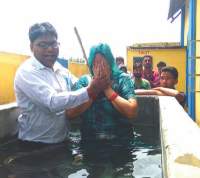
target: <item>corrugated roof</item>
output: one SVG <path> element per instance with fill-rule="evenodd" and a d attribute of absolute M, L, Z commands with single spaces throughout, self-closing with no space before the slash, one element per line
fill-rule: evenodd
<path fill-rule="evenodd" d="M 177 17 L 179 17 L 177 16 L 181 13 L 178 13 L 182 8 L 185 4 L 185 1 L 187 0 L 170 0 L 170 5 L 168 15 L 168 19 L 172 18 L 173 20 Z M 174 16 L 176 13 L 177 15 L 174 17 Z"/>
<path fill-rule="evenodd" d="M 178 48 L 182 47 L 180 45 L 180 43 L 174 42 L 159 42 L 155 43 L 145 43 L 133 44 L 132 46 L 128 46 L 128 49 L 169 49 Z"/>

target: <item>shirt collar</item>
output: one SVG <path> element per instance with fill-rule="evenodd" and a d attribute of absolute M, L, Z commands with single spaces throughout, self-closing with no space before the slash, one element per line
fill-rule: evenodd
<path fill-rule="evenodd" d="M 44 69 L 47 68 L 45 69 L 50 69 L 50 68 L 45 66 L 33 56 L 32 59 L 33 65 L 39 70 Z M 55 72 L 59 70 L 60 70 L 60 64 L 56 61 L 53 67 L 53 69 Z"/>
<path fill-rule="evenodd" d="M 56 61 L 53 67 L 53 70 L 56 72 L 62 69 L 60 68 L 62 67 L 60 63 Z"/>
<path fill-rule="evenodd" d="M 32 61 L 32 63 L 34 66 L 35 67 L 39 70 L 41 69 L 48 68 L 45 66 L 33 56 L 31 59 Z"/>

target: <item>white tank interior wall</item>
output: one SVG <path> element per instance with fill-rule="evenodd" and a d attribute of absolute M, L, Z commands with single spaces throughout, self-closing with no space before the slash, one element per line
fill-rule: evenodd
<path fill-rule="evenodd" d="M 11 104 L 0 105 L 0 138 L 3 138 L 9 136 L 15 135 L 17 132 L 17 118 L 19 114 L 19 110 L 16 103 L 9 103 Z"/>
<path fill-rule="evenodd" d="M 163 97 L 159 97 L 160 115 L 161 142 L 162 148 L 162 156 L 163 172 L 164 178 L 200 178 L 200 129 L 198 126 L 188 115 L 175 99 L 171 97 L 161 96 Z"/>

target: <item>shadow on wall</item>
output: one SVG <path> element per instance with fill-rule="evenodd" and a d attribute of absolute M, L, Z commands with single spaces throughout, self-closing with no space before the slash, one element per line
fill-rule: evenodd
<path fill-rule="evenodd" d="M 137 96 L 138 106 L 138 115 L 136 119 L 133 122 L 134 125 L 149 126 L 154 126 L 159 125 L 159 100 L 157 96 Z"/>

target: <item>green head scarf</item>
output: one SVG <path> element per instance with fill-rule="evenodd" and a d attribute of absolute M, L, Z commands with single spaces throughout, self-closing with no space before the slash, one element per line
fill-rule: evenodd
<path fill-rule="evenodd" d="M 109 65 L 111 70 L 111 79 L 113 79 L 117 77 L 123 72 L 117 67 L 117 66 L 115 62 L 115 58 L 114 58 L 110 48 L 109 45 L 100 43 L 101 44 L 99 44 L 95 46 L 91 47 L 89 56 L 88 61 L 89 68 L 92 76 L 94 75 L 93 71 L 92 70 L 93 66 L 93 62 L 95 58 L 95 55 L 98 53 L 102 54 L 105 58 Z"/>

